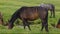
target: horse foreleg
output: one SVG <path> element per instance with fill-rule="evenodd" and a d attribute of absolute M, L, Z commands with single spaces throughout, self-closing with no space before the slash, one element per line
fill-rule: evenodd
<path fill-rule="evenodd" d="M 29 29 L 30 31 L 31 29 L 29 24 L 30 23 L 26 20 L 23 21 L 24 29 L 25 29 L 26 25 Z"/>
<path fill-rule="evenodd" d="M 30 30 L 31 30 L 30 25 L 28 21 L 26 21 L 26 25 L 29 29 Z"/>
<path fill-rule="evenodd" d="M 25 21 L 24 20 L 23 22 L 24 30 L 26 26 Z"/>
<path fill-rule="evenodd" d="M 27 25 L 29 29 L 30 30 L 31 30 L 30 25 L 28 22 Z"/>

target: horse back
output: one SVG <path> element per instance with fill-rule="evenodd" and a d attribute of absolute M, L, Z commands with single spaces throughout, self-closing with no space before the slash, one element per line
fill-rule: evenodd
<path fill-rule="evenodd" d="M 30 20 L 34 20 L 40 17 L 39 16 L 39 15 L 43 17 L 45 17 L 41 15 L 46 15 L 46 13 L 45 8 L 35 7 L 23 7 L 23 8 L 20 15 L 21 18 Z"/>
<path fill-rule="evenodd" d="M 31 7 L 24 7 L 21 14 L 20 13 L 21 18 L 27 19 L 30 20 L 34 20 L 38 18 L 38 15 L 37 8 Z"/>

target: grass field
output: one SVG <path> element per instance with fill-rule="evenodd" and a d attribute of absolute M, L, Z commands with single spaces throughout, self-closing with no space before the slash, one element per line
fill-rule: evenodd
<path fill-rule="evenodd" d="M 48 18 L 49 32 L 44 31 L 46 30 L 40 31 L 41 27 L 41 24 L 37 24 L 31 25 L 31 27 L 32 31 L 29 31 L 27 27 L 24 31 L 23 26 L 19 26 L 15 25 L 13 29 L 10 30 L 6 27 L 8 26 L 4 26 L 0 25 L 0 34 L 59 34 L 60 33 L 60 29 L 54 28 L 49 24 L 52 23 L 57 24 L 58 20 L 60 17 L 60 0 L 0 0 L 0 11 L 1 11 L 3 15 L 4 21 L 8 21 L 8 18 L 9 20 L 11 16 L 15 11 L 23 6 L 38 6 L 42 3 L 50 3 L 54 4 L 56 8 L 55 7 L 56 11 L 55 9 L 56 13 L 56 18 Z M 38 22 L 39 20 L 35 21 L 33 22 Z M 50 12 L 49 11 L 49 16 L 48 17 L 50 16 Z"/>

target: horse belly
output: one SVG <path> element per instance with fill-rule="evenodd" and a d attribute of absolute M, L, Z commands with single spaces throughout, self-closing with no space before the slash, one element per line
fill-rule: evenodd
<path fill-rule="evenodd" d="M 29 20 L 37 20 L 35 19 L 39 18 L 38 13 L 24 13 L 20 15 L 21 17 L 21 18 Z"/>
<path fill-rule="evenodd" d="M 20 18 L 22 19 L 27 18 L 25 13 L 21 13 L 23 14 L 20 14 Z"/>
<path fill-rule="evenodd" d="M 27 18 L 29 20 L 37 20 L 35 19 L 39 18 L 38 13 L 32 13 L 34 14 L 30 14 Z"/>

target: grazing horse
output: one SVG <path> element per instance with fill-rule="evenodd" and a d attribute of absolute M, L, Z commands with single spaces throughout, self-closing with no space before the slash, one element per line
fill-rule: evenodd
<path fill-rule="evenodd" d="M 55 6 L 52 4 L 46 4 L 42 3 L 41 5 L 40 3 L 40 6 L 48 9 L 49 11 L 50 9 L 51 15 L 50 17 L 53 17 L 51 16 L 55 17 Z"/>
<path fill-rule="evenodd" d="M 24 30 L 26 25 L 29 29 L 30 31 L 31 29 L 29 25 L 29 22 L 27 21 L 33 21 L 39 18 L 40 18 L 42 22 L 42 25 L 41 32 L 45 26 L 45 29 L 48 33 L 48 10 L 45 8 L 38 6 L 30 7 L 24 6 L 22 7 L 15 12 L 12 16 L 10 20 L 9 19 L 8 29 L 12 29 L 14 25 L 13 26 L 14 21 L 18 18 L 22 20 L 24 26 Z"/>

